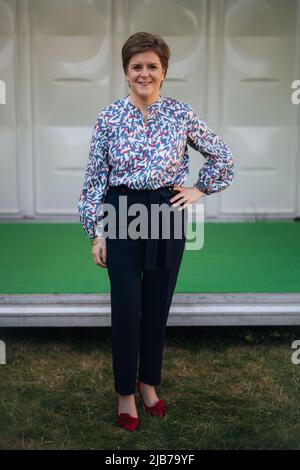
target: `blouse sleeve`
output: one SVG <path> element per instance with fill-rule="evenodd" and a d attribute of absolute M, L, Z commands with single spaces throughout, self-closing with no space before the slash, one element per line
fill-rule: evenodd
<path fill-rule="evenodd" d="M 83 187 L 77 207 L 79 212 L 80 220 L 83 228 L 90 239 L 94 238 L 98 234 L 97 226 L 98 222 L 97 215 L 98 210 L 105 197 L 107 186 L 109 172 L 108 153 L 108 148 L 107 127 L 104 113 L 100 112 L 97 117 L 94 127 L 91 140 L 90 149 L 87 166 L 85 173 Z"/>
<path fill-rule="evenodd" d="M 199 172 L 198 179 L 194 185 L 207 195 L 222 191 L 228 187 L 232 183 L 234 172 L 234 164 L 231 150 L 221 137 L 215 134 L 213 130 L 208 127 L 207 123 L 196 114 L 191 106 L 189 106 L 187 121 L 187 144 L 202 154 L 207 160 Z"/>

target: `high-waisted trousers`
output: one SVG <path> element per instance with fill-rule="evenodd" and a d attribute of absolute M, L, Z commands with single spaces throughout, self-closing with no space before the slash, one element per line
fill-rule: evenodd
<path fill-rule="evenodd" d="M 161 381 L 161 372 L 166 326 L 172 299 L 184 250 L 186 239 L 184 225 L 187 219 L 187 209 L 179 210 L 176 206 L 177 214 L 182 214 L 178 220 L 182 223 L 182 237 L 174 236 L 174 218 L 170 217 L 171 231 L 168 239 L 162 237 L 161 226 L 158 239 L 151 238 L 150 229 L 148 238 L 120 238 L 117 223 L 116 238 L 106 235 L 107 257 L 106 261 L 110 283 L 111 309 L 111 333 L 112 361 L 115 391 L 123 396 L 135 393 L 136 379 L 150 385 L 159 385 Z M 171 206 L 170 199 L 179 192 L 169 187 L 159 188 L 155 190 L 145 189 L 137 190 L 122 186 L 110 186 L 107 191 L 105 202 L 111 204 L 115 209 L 118 221 L 120 196 L 127 195 L 127 211 L 132 204 L 139 203 L 145 204 L 150 212 L 152 204 L 166 205 Z M 130 215 L 126 215 L 127 228 L 130 221 L 135 218 Z"/>

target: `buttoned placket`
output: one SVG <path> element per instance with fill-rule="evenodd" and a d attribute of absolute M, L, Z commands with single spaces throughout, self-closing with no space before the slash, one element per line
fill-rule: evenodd
<path fill-rule="evenodd" d="M 147 173 L 149 173 L 146 180 L 151 180 L 151 172 L 152 162 L 150 156 L 149 158 L 148 149 L 149 144 L 148 140 L 150 137 L 150 123 L 154 117 L 158 114 L 160 107 L 163 101 L 162 97 L 160 94 L 158 100 L 148 106 L 148 112 L 147 121 L 145 124 L 142 111 L 136 106 L 130 102 L 127 95 L 124 100 L 126 105 L 130 108 L 133 113 L 134 118 L 137 118 L 141 132 L 145 133 L 144 134 L 144 146 L 143 153 L 149 162 L 148 165 L 148 169 Z"/>
<path fill-rule="evenodd" d="M 152 111 L 150 108 L 148 111 L 147 121 L 145 124 L 141 110 L 137 110 L 137 114 L 138 112 L 142 120 L 143 126 L 142 124 L 142 129 L 145 134 L 144 147 L 144 156 L 145 154 L 148 161 L 148 171 L 150 176 L 151 174 L 152 162 L 150 156 L 148 152 L 149 142 L 148 142 L 150 134 L 149 121 L 152 117 Z M 147 180 L 149 177 L 148 175 Z"/>

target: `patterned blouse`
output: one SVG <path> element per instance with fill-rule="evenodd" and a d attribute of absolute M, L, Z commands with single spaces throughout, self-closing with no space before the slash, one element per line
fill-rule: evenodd
<path fill-rule="evenodd" d="M 98 114 L 92 135 L 88 162 L 78 206 L 81 224 L 90 240 L 95 237 L 99 231 L 98 223 L 102 217 L 99 212 L 104 201 L 108 187 L 124 184 L 133 189 L 156 189 L 164 186 L 183 185 L 189 173 L 189 162 L 188 145 L 202 154 L 207 160 L 199 172 L 198 179 L 194 185 L 207 195 L 222 191 L 231 184 L 234 173 L 234 165 L 231 150 L 221 137 L 217 135 L 208 127 L 207 123 L 198 116 L 190 105 L 172 98 L 159 95 L 158 100 L 148 106 L 148 116 L 145 124 L 141 110 L 130 102 L 128 96 L 118 99 L 101 110 Z"/>

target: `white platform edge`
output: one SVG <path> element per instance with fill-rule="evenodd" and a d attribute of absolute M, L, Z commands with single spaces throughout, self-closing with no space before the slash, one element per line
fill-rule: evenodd
<path fill-rule="evenodd" d="M 265 325 L 300 325 L 300 293 L 174 293 L 167 326 L 178 326 Z M 82 327 L 111 326 L 110 294 L 0 294 L 0 327 L 30 327 L 34 326 L 65 327 Z"/>

